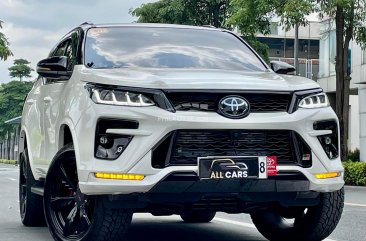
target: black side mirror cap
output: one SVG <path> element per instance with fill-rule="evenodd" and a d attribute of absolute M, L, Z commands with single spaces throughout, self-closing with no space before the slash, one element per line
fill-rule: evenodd
<path fill-rule="evenodd" d="M 54 56 L 42 60 L 38 62 L 37 67 L 37 73 L 41 76 L 47 78 L 51 78 L 55 79 L 66 80 L 70 78 L 71 76 L 71 72 L 67 70 L 68 60 L 66 56 Z"/>
<path fill-rule="evenodd" d="M 271 61 L 270 64 L 271 64 L 271 68 L 275 73 L 282 74 L 287 74 L 295 71 L 296 70 L 295 67 L 285 62 L 279 61 Z"/>

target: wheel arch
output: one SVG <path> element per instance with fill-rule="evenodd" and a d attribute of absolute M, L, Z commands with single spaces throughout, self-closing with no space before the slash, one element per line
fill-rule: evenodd
<path fill-rule="evenodd" d="M 29 142 L 30 142 L 29 136 L 30 136 L 27 130 L 24 126 L 22 126 L 20 131 L 20 135 L 18 147 L 18 153 L 17 162 L 20 163 L 20 154 L 22 154 L 23 153 L 25 149 L 27 149 L 28 155 L 28 161 L 33 175 L 36 180 L 39 180 L 40 178 L 40 177 L 35 170 L 33 159 L 32 151 L 31 146 Z"/>
<path fill-rule="evenodd" d="M 27 148 L 28 145 L 27 140 L 28 140 L 26 130 L 23 128 L 21 128 L 20 134 L 19 145 L 19 149 L 18 153 L 20 154 L 21 153 L 23 152 L 25 148 Z M 18 162 L 19 160 L 19 155 L 18 156 Z"/>
<path fill-rule="evenodd" d="M 58 142 L 58 150 L 59 150 L 66 145 L 70 143 L 73 143 L 74 145 L 74 141 L 73 134 L 72 134 L 70 126 L 67 124 L 62 124 L 59 129 Z"/>
<path fill-rule="evenodd" d="M 78 146 L 78 141 L 74 126 L 71 120 L 65 119 L 62 123 L 59 128 L 58 135 L 58 145 L 57 147 L 59 152 L 63 147 L 67 145 L 72 143 L 74 148 L 75 153 L 76 165 L 77 170 L 80 165 L 80 156 Z M 55 160 L 53 159 L 50 164 L 49 167 L 53 164 Z M 77 171 L 77 172 L 79 176 L 79 172 Z"/>

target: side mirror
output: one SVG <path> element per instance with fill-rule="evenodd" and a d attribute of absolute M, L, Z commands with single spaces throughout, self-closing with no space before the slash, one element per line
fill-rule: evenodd
<path fill-rule="evenodd" d="M 47 78 L 51 78 L 55 79 L 66 80 L 70 78 L 71 74 L 71 72 L 67 70 L 67 66 L 68 60 L 66 56 L 53 56 L 55 57 L 50 57 L 42 60 L 38 62 L 37 67 L 37 73 L 41 76 Z"/>
<path fill-rule="evenodd" d="M 285 62 L 279 61 L 271 61 L 270 64 L 271 64 L 271 68 L 275 73 L 282 74 L 287 74 L 296 70 L 295 67 Z"/>

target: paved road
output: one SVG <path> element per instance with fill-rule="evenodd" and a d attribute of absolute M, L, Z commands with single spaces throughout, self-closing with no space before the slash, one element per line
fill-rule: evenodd
<path fill-rule="evenodd" d="M 133 223 L 129 232 L 129 240 L 134 241 L 172 241 L 185 241 L 189 240 L 210 241 L 265 241 L 266 239 L 260 235 L 251 222 L 249 216 L 245 214 L 231 215 L 220 213 L 211 224 L 187 224 L 183 223 L 178 216 L 162 217 L 156 217 L 146 214 L 142 214 L 134 215 Z M 52 240 L 47 228 L 31 228 L 25 227 L 21 224 L 19 216 L 18 189 L 18 168 L 11 165 L 0 164 L 0 241 L 41 241 Z M 346 206 L 340 224 L 327 241 L 366 241 L 366 188 L 346 188 Z"/>

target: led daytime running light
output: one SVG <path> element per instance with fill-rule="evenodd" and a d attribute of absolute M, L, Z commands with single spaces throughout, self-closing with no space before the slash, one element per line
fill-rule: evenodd
<path fill-rule="evenodd" d="M 129 180 L 142 181 L 145 177 L 144 175 L 138 174 L 128 174 L 110 173 L 104 173 L 98 172 L 94 174 L 96 178 L 105 179 L 123 180 Z"/>
<path fill-rule="evenodd" d="M 91 96 L 92 100 L 96 103 L 101 104 L 113 105 L 122 106 L 131 106 L 138 107 L 153 106 L 156 104 L 150 99 L 142 94 L 134 93 L 126 91 L 115 90 L 99 89 L 92 89 Z"/>
<path fill-rule="evenodd" d="M 329 100 L 326 94 L 324 93 L 321 93 L 317 94 L 305 97 L 305 98 L 300 101 L 299 106 L 301 108 L 321 108 L 330 106 Z"/>

